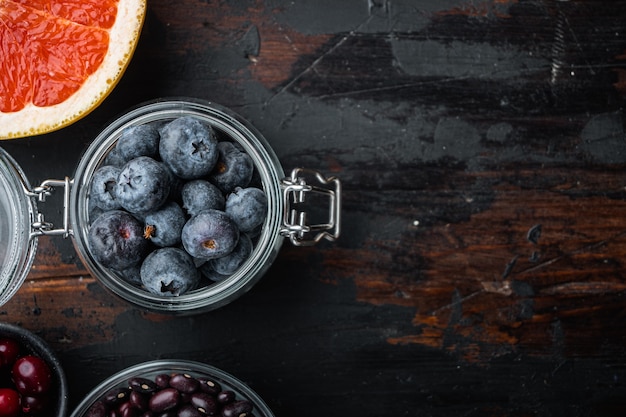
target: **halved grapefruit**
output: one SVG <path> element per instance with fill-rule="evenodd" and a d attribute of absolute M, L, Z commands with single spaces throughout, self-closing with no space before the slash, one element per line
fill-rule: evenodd
<path fill-rule="evenodd" d="M 146 0 L 0 0 L 0 139 L 9 139 L 46 133 L 66 126 L 83 117 L 100 104 L 117 83 L 127 66 L 138 42 L 146 11 Z"/>

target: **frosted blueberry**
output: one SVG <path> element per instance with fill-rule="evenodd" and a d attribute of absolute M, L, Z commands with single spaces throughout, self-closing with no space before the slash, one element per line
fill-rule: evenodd
<path fill-rule="evenodd" d="M 208 279 L 213 282 L 220 282 L 224 280 L 230 276 L 228 275 L 223 275 L 216 272 L 211 263 L 212 262 L 207 261 L 207 262 L 199 266 L 198 269 L 201 273 L 202 276 Z"/>
<path fill-rule="evenodd" d="M 181 194 L 183 205 L 188 214 L 192 216 L 198 214 L 201 210 L 211 209 L 224 210 L 225 204 L 225 199 L 221 191 L 214 185 L 208 181 L 199 179 L 186 182 L 182 187 Z"/>
<path fill-rule="evenodd" d="M 100 262 L 103 266 L 118 270 L 122 270 L 138 264 L 148 252 L 148 243 L 143 237 L 143 228 L 140 222 L 130 214 L 122 210 L 111 210 L 103 213 L 92 222 L 88 234 L 88 242 L 91 253 L 96 260 Z"/>
<path fill-rule="evenodd" d="M 181 237 L 182 229 L 187 220 L 184 211 L 177 203 L 171 201 L 166 203 L 161 208 L 147 214 L 144 220 L 144 237 L 159 247 L 174 246 L 181 243 Z"/>
<path fill-rule="evenodd" d="M 160 135 L 156 127 L 152 124 L 144 124 L 129 127 L 123 130 L 115 146 L 116 152 L 120 158 L 126 162 L 131 160 L 140 156 L 148 156 L 154 158 L 158 157 L 158 152 Z"/>
<path fill-rule="evenodd" d="M 90 219 L 94 219 L 96 218 L 107 210 L 104 210 L 96 205 L 93 201 L 94 200 L 90 198 L 88 204 L 88 214 Z"/>
<path fill-rule="evenodd" d="M 239 239 L 239 232 L 236 225 L 230 217 L 223 212 L 218 210 L 209 209 L 202 211 L 189 219 L 183 228 L 182 235 L 182 242 L 185 249 L 191 256 L 204 259 L 212 259 L 226 255 L 234 249 Z"/>
<path fill-rule="evenodd" d="M 267 197 L 261 189 L 254 187 L 243 188 L 237 187 L 226 199 L 225 211 L 234 221 L 241 232 L 251 232 L 258 228 L 264 221 L 266 217 L 268 205 Z"/>
<path fill-rule="evenodd" d="M 105 165 L 98 168 L 93 175 L 90 190 L 90 203 L 104 210 L 112 210 L 122 208 L 118 200 L 117 202 L 115 195 L 117 183 L 117 178 L 121 170 L 117 167 L 110 165 Z"/>
<path fill-rule="evenodd" d="M 125 164 L 120 173 L 117 180 L 116 193 L 116 198 L 124 209 L 134 213 L 140 213 L 155 210 L 165 203 L 170 191 L 170 177 L 166 169 L 163 164 L 149 157 L 143 156 L 134 159 Z"/>
<path fill-rule="evenodd" d="M 140 274 L 140 264 L 126 268 L 120 271 L 116 271 L 125 281 L 133 285 L 138 286 L 142 285 Z"/>
<path fill-rule="evenodd" d="M 237 271 L 249 257 L 252 253 L 253 247 L 251 239 L 245 234 L 241 233 L 238 243 L 230 253 L 222 257 L 210 260 L 211 266 L 218 274 L 225 275 L 230 275 Z"/>
<path fill-rule="evenodd" d="M 208 175 L 214 167 L 219 155 L 215 133 L 212 128 L 189 116 L 183 116 L 172 121 L 161 129 L 161 139 L 159 145 L 159 153 L 161 158 L 174 174 L 183 179 L 195 179 Z"/>
<path fill-rule="evenodd" d="M 212 172 L 209 178 L 211 182 L 218 186 L 224 193 L 229 193 L 237 187 L 246 187 L 251 181 L 254 169 L 254 165 L 251 157 L 247 153 L 240 151 L 232 142 L 218 142 L 219 157 L 215 167 Z"/>
<path fill-rule="evenodd" d="M 196 268 L 190 255 L 181 249 L 172 247 L 158 249 L 148 255 L 142 264 L 140 272 L 141 276 L 141 280 L 145 289 L 154 294 L 165 296 L 177 296 L 185 293 L 197 287 L 200 280 L 200 273 Z"/>
<path fill-rule="evenodd" d="M 104 165 L 111 165 L 120 168 L 128 161 L 124 160 L 116 148 L 114 147 L 106 156 L 104 161 Z"/>

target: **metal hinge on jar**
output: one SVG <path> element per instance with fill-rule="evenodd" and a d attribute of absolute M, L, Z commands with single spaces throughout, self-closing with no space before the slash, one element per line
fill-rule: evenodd
<path fill-rule="evenodd" d="M 282 184 L 284 203 L 283 223 L 280 234 L 288 238 L 295 246 L 311 246 L 323 239 L 333 241 L 337 239 L 340 233 L 341 187 L 340 181 L 334 177 L 327 178 L 317 171 L 300 168 L 296 168 L 291 173 L 290 177 L 283 179 Z M 324 196 L 328 198 L 328 220 L 324 222 L 309 224 L 308 213 L 301 208 L 307 197 L 313 194 Z M 315 179 L 316 184 L 310 184 L 307 180 Z"/>
<path fill-rule="evenodd" d="M 45 235 L 54 236 L 61 235 L 66 238 L 74 233 L 70 228 L 69 215 L 70 197 L 71 187 L 74 181 L 65 176 L 65 180 L 45 180 L 41 185 L 30 190 L 26 190 L 26 194 L 31 197 L 36 197 L 39 202 L 45 202 L 46 198 L 51 195 L 56 187 L 64 187 L 63 204 L 63 228 L 55 228 L 53 224 L 45 220 L 43 213 L 37 213 L 37 217 L 31 226 L 31 238 L 38 236 Z"/>

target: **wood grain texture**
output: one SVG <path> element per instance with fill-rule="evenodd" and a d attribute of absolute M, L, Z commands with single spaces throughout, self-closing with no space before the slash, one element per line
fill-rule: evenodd
<path fill-rule="evenodd" d="M 167 96 L 193 96 L 225 104 L 252 122 L 270 142 L 286 170 L 303 165 L 340 177 L 344 187 L 342 236 L 339 241 L 305 249 L 285 246 L 267 274 L 247 295 L 220 310 L 194 317 L 176 318 L 141 312 L 110 295 L 85 271 L 70 240 L 42 238 L 33 270 L 20 292 L 0 310 L 2 320 L 18 323 L 42 335 L 59 351 L 67 370 L 74 405 L 95 384 L 115 371 L 142 360 L 173 357 L 206 361 L 240 377 L 264 397 L 277 416 L 351 415 L 506 416 L 623 416 L 625 411 L 626 275 L 626 147 L 623 110 L 626 91 L 626 1 L 528 1 L 520 0 L 442 1 L 362 0 L 299 2 L 275 0 L 195 1 L 151 1 L 143 34 L 130 67 L 113 94 L 90 116 L 57 133 L 2 143 L 35 182 L 72 173 L 81 152 L 110 119 L 141 101 Z M 45 208 L 59 216 L 58 201 Z"/>

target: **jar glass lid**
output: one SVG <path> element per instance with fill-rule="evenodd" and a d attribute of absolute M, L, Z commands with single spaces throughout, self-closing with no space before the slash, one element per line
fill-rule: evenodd
<path fill-rule="evenodd" d="M 22 284 L 31 267 L 35 254 L 37 238 L 30 237 L 31 225 L 34 221 L 36 210 L 34 201 L 26 192 L 30 187 L 23 173 L 17 164 L 4 150 L 0 148 L 0 201 L 0 305 L 6 303 Z"/>

